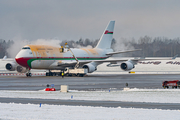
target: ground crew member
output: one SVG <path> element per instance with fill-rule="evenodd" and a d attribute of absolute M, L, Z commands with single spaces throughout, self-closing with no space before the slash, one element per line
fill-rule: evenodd
<path fill-rule="evenodd" d="M 64 73 L 62 72 L 61 76 L 62 74 L 62 79 L 64 77 Z"/>
<path fill-rule="evenodd" d="M 62 52 L 64 52 L 64 50 L 63 46 L 61 46 Z"/>

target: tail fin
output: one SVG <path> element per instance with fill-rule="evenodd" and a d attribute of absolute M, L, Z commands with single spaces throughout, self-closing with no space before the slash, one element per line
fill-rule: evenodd
<path fill-rule="evenodd" d="M 104 32 L 101 37 L 96 47 L 97 48 L 105 49 L 109 49 L 111 46 L 111 45 L 113 34 L 115 21 L 110 21 Z"/>

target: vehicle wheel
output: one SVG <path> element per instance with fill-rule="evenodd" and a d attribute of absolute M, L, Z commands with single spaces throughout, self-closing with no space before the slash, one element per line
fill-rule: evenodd
<path fill-rule="evenodd" d="M 27 78 L 29 76 L 27 72 L 26 74 Z"/>
<path fill-rule="evenodd" d="M 72 75 L 73 74 L 69 74 L 67 75 L 71 77 Z"/>
<path fill-rule="evenodd" d="M 53 76 L 53 73 L 51 72 L 50 71 L 49 76 Z"/>
<path fill-rule="evenodd" d="M 83 74 L 79 74 L 79 77 L 83 77 L 85 75 Z"/>
<path fill-rule="evenodd" d="M 174 87 L 177 89 L 177 86 Z"/>
<path fill-rule="evenodd" d="M 31 75 L 33 74 L 29 73 L 29 77 L 33 76 Z"/>
<path fill-rule="evenodd" d="M 56 74 L 59 76 L 61 76 L 61 73 Z"/>
<path fill-rule="evenodd" d="M 56 73 L 52 73 L 52 76 L 56 76 Z"/>
<path fill-rule="evenodd" d="M 170 86 L 167 86 L 167 90 L 169 87 Z"/>
<path fill-rule="evenodd" d="M 162 87 L 165 89 L 166 89 L 166 86 Z"/>

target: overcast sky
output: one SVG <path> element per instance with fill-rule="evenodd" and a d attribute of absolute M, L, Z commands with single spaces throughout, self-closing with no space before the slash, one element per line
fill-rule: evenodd
<path fill-rule="evenodd" d="M 0 39 L 6 39 L 4 40 L 14 39 L 12 40 L 21 39 L 33 40 L 40 39 L 54 39 L 54 38 L 62 40 L 79 40 L 79 38 L 87 38 L 95 40 L 95 39 L 99 39 L 108 23 L 111 19 L 116 21 L 115 26 L 114 37 L 115 39 L 126 38 L 131 38 L 133 37 L 137 39 L 146 35 L 153 37 L 165 37 L 172 38 L 180 37 L 180 0 L 0 0 Z"/>

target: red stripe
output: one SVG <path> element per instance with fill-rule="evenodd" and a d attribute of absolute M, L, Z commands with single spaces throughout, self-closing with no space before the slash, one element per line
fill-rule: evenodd
<path fill-rule="evenodd" d="M 108 34 L 109 33 L 113 34 L 113 32 L 111 32 L 107 30 L 106 30 L 104 34 Z"/>

